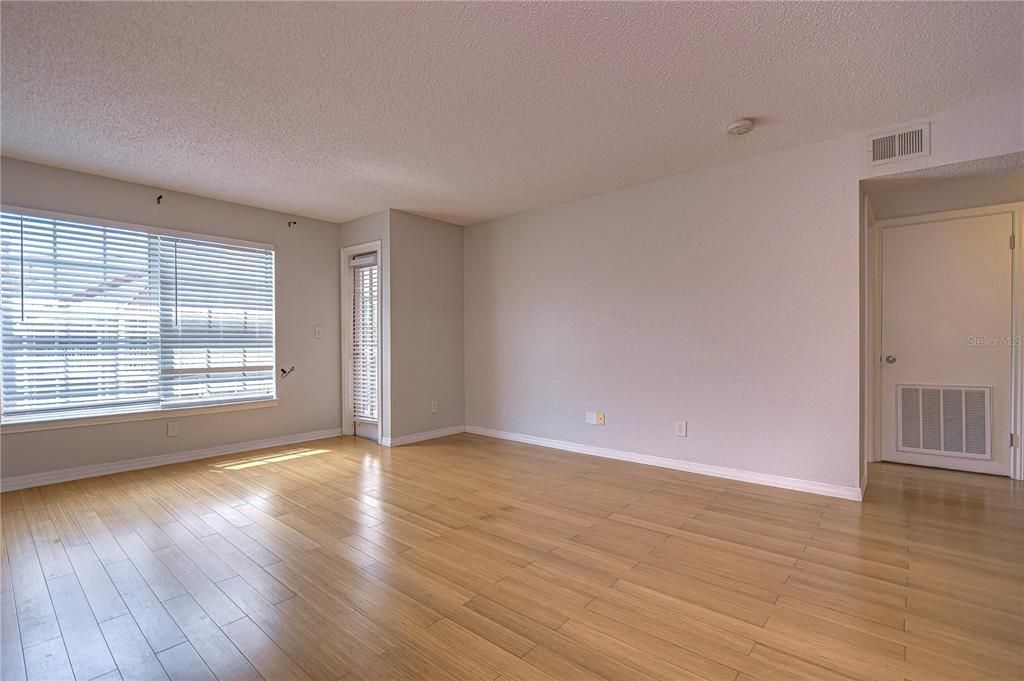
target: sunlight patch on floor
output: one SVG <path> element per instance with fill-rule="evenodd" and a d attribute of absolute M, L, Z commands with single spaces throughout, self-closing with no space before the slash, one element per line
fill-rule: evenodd
<path fill-rule="evenodd" d="M 238 470 L 273 463 L 280 463 L 286 461 L 329 452 L 331 450 L 325 449 L 316 449 L 303 448 L 253 457 L 241 460 L 234 460 L 211 465 L 215 468 L 230 470 Z"/>

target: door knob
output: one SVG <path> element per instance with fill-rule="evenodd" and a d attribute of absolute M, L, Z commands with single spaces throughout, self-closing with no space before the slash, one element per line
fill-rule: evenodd
<path fill-rule="evenodd" d="M 897 358 L 893 355 L 887 355 L 884 360 L 886 364 L 891 364 L 889 365 L 895 364 Z"/>

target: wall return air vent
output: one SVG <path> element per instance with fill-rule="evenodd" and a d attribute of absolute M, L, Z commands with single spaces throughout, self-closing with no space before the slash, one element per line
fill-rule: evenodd
<path fill-rule="evenodd" d="M 919 125 L 876 133 L 869 136 L 868 163 L 873 166 L 920 157 L 927 156 L 931 154 L 930 122 Z"/>
<path fill-rule="evenodd" d="M 916 385 L 898 385 L 897 451 L 991 460 L 991 387 Z"/>

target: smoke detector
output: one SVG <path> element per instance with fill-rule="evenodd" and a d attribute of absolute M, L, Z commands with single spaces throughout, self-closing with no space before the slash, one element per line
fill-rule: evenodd
<path fill-rule="evenodd" d="M 727 127 L 726 131 L 729 135 L 738 136 L 746 134 L 752 130 L 754 126 L 754 120 L 747 118 L 743 118 L 734 121 Z"/>

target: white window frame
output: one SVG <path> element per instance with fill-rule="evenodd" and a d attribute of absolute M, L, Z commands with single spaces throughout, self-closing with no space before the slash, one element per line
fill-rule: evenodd
<path fill-rule="evenodd" d="M 378 337 L 378 401 L 377 442 L 380 443 L 385 437 L 389 395 L 385 394 L 386 381 L 385 334 L 384 322 L 387 306 L 387 262 L 381 240 L 374 241 L 342 248 L 340 254 L 340 306 L 342 337 L 341 347 L 342 357 L 342 435 L 353 435 L 355 421 L 352 390 L 352 379 L 353 361 L 352 357 L 353 311 L 353 301 L 354 287 L 350 261 L 353 256 L 363 254 L 376 254 L 378 266 L 379 296 L 377 325 Z"/>
<path fill-rule="evenodd" d="M 174 408 L 91 416 L 75 416 L 27 422 L 1 424 L 3 433 L 18 433 L 92 426 L 136 421 L 163 420 L 191 416 L 275 407 L 280 403 L 275 390 L 275 397 L 269 398 Z M 46 219 L 91 224 L 99 226 L 134 230 L 155 234 L 188 238 L 215 243 L 263 249 L 274 251 L 276 246 L 268 243 L 236 239 L 189 231 L 175 230 L 87 216 L 17 206 L 5 203 L 0 205 L 4 212 L 16 213 Z M 275 271 L 272 299 L 274 326 L 275 352 L 273 373 L 276 387 L 277 373 L 276 345 L 278 334 L 276 307 L 276 275 Z M 2 390 L 0 390 L 0 415 L 2 415 Z"/>

